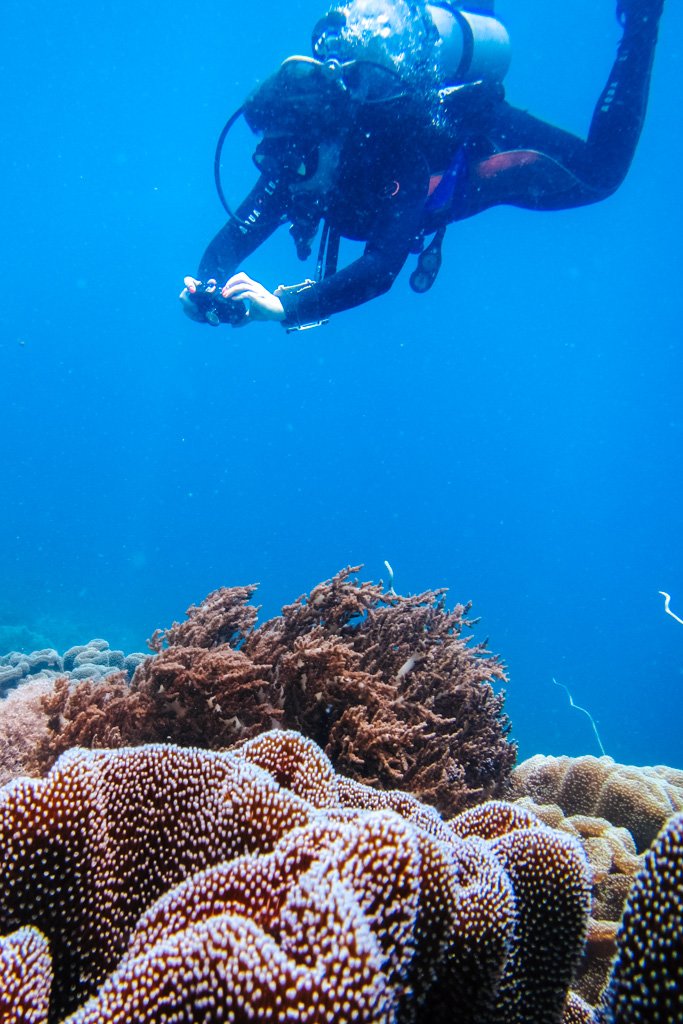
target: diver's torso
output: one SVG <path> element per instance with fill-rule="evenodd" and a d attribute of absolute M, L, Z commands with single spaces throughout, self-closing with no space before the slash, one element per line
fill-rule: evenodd
<path fill-rule="evenodd" d="M 365 242 L 387 221 L 404 218 L 413 229 L 415 220 L 419 221 L 417 230 L 431 231 L 447 221 L 463 219 L 470 215 L 471 167 L 491 154 L 496 148 L 488 136 L 501 109 L 496 105 L 479 111 L 477 116 L 441 132 L 428 132 L 393 122 L 388 125 L 359 125 L 346 137 L 342 150 L 336 188 L 329 202 L 325 218 L 342 237 Z M 460 160 L 461 167 L 451 199 L 441 207 L 430 207 L 429 196 L 435 177 L 447 172 L 455 160 Z"/>
<path fill-rule="evenodd" d="M 330 224 L 343 236 L 354 240 L 367 241 L 382 221 L 399 215 L 409 205 L 421 205 L 427 196 L 429 183 L 429 169 L 425 156 L 417 146 L 401 152 L 396 145 L 370 138 L 366 138 L 346 147 L 342 153 L 337 188 L 327 214 Z"/>

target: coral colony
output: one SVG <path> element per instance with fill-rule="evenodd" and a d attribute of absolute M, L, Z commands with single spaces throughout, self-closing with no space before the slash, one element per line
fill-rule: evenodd
<path fill-rule="evenodd" d="M 533 758 L 517 767 L 498 684 L 506 678 L 500 661 L 470 639 L 467 606 L 448 611 L 441 591 L 406 598 L 356 579 L 348 568 L 259 626 L 251 587 L 222 589 L 188 612 L 187 620 L 152 636 L 152 656 L 89 675 L 51 664 L 21 680 L 0 703 L 1 766 L 8 780 L 0 792 L 0 1021 L 4 1024 L 217 1024 L 230 1021 L 386 1024 L 671 1024 L 683 1020 L 683 773 L 664 768 L 637 769 L 615 764 L 611 758 Z"/>

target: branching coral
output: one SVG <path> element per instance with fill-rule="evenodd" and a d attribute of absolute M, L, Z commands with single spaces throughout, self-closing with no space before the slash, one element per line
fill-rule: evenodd
<path fill-rule="evenodd" d="M 45 704 L 53 729 L 38 751 L 31 768 L 43 772 L 63 750 L 77 744 L 91 747 L 162 741 L 222 748 L 276 726 L 299 730 L 324 748 L 338 770 L 374 787 L 408 789 L 449 815 L 471 804 L 499 794 L 515 761 L 515 746 L 508 741 L 509 723 L 503 712 L 503 695 L 495 693 L 491 682 L 505 678 L 501 662 L 462 634 L 469 625 L 466 606 L 447 610 L 443 592 L 432 592 L 405 598 L 384 591 L 379 585 L 357 582 L 349 568 L 282 610 L 283 614 L 255 628 L 256 610 L 248 604 L 255 588 L 220 589 L 190 611 L 186 622 L 154 635 L 151 643 L 157 654 L 138 667 L 131 685 L 122 675 L 100 684 L 59 684 Z"/>
<path fill-rule="evenodd" d="M 254 585 L 242 587 L 221 588 L 213 592 L 198 606 L 191 606 L 187 613 L 187 620 L 183 623 L 174 625 L 167 630 L 156 630 L 149 642 L 150 649 L 157 651 L 169 646 L 213 648 L 225 645 L 238 646 L 256 625 L 257 609 L 247 604 L 258 588 Z"/>
<path fill-rule="evenodd" d="M 27 985 L 17 985 L 20 1019 L 41 1024 L 31 1009 L 50 978 L 40 934 L 21 929 L 38 928 L 50 942 L 55 976 L 49 1017 L 55 1022 L 72 1010 L 71 1024 L 158 1024 L 162 1021 L 305 1021 L 314 1024 L 401 1024 L 458 1020 L 465 1024 L 560 1024 L 568 979 L 578 956 L 587 912 L 588 886 L 585 860 L 577 844 L 499 803 L 478 808 L 473 818 L 448 824 L 407 794 L 378 793 L 383 810 L 363 809 L 366 786 L 341 781 L 320 749 L 297 734 L 277 731 L 225 754 L 160 746 L 65 754 L 45 780 L 15 780 L 0 795 L 0 933 L 9 933 L 1 954 L 9 962 L 25 949 Z"/>

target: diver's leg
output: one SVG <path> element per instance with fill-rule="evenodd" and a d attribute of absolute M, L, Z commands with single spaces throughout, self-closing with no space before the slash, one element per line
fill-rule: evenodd
<path fill-rule="evenodd" d="M 626 27 L 627 22 L 631 22 L 633 28 L 637 21 L 656 25 L 662 13 L 664 0 L 617 0 L 617 19 Z"/>
<path fill-rule="evenodd" d="M 663 0 L 622 0 L 621 18 L 624 32 L 610 76 L 596 106 L 587 140 L 583 140 L 506 103 L 502 103 L 487 134 L 497 153 L 474 168 L 469 214 L 496 204 L 509 204 L 535 209 L 561 209 L 592 203 L 607 197 L 621 184 L 631 164 L 644 122 L 652 67 Z"/>
<path fill-rule="evenodd" d="M 659 18 L 662 12 L 663 0 L 621 0 L 617 8 L 624 28 L 615 63 L 606 86 L 596 106 L 583 156 L 582 177 L 605 194 L 609 194 L 621 184 L 631 164 L 641 132 L 646 112 L 651 74 L 657 39 Z"/>

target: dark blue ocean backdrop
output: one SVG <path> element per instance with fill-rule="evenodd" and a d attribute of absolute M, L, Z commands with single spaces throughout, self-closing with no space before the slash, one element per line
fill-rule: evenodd
<path fill-rule="evenodd" d="M 264 617 L 347 564 L 364 563 L 363 578 L 386 578 L 385 558 L 402 593 L 447 586 L 451 603 L 472 600 L 476 638 L 487 638 L 509 667 L 508 708 L 521 754 L 599 752 L 591 726 L 553 677 L 595 716 L 606 751 L 622 762 L 682 765 L 683 626 L 665 612 L 661 590 L 671 593 L 671 609 L 683 618 L 683 375 L 681 369 L 681 233 L 683 7 L 667 0 L 647 122 L 630 175 L 618 194 L 600 205 L 555 214 L 501 208 L 449 229 L 439 281 L 424 298 L 408 290 L 408 266 L 390 294 L 317 330 L 288 336 L 275 324 L 238 331 L 197 327 L 182 315 L 176 294 L 224 218 L 212 184 L 213 150 L 221 126 L 253 85 L 290 53 L 308 53 L 311 27 L 326 8 L 319 0 L 288 4 L 60 4 L 6 0 L 3 10 L 2 76 L 4 157 L 0 170 L 0 215 L 4 293 L 0 333 L 2 496 L 0 507 L 0 646 L 67 646 L 99 635 L 130 652 L 217 586 L 259 581 Z M 619 39 L 613 0 L 544 3 L 502 0 L 498 8 L 514 42 L 507 98 L 547 120 L 584 135 Z M 305 277 L 285 230 L 244 267 L 271 287 Z"/>

